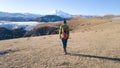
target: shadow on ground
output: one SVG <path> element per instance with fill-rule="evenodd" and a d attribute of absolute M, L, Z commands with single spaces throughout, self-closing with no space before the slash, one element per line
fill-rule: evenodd
<path fill-rule="evenodd" d="M 4 51 L 0 51 L 0 56 L 2 56 L 9 55 L 9 54 L 14 52 L 18 50 L 6 50 Z"/>
<path fill-rule="evenodd" d="M 94 58 L 102 59 L 114 61 L 119 61 L 120 63 L 120 58 L 115 58 L 107 57 L 99 56 L 91 55 L 79 54 L 68 53 L 68 55 L 73 56 L 85 57 Z"/>

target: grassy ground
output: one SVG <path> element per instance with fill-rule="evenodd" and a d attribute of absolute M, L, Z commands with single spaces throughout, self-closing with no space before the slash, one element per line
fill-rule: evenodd
<path fill-rule="evenodd" d="M 75 32 L 70 34 L 70 38 L 68 41 L 68 45 L 67 49 L 68 51 L 68 55 L 64 55 L 63 52 L 61 44 L 61 40 L 60 40 L 58 35 L 51 35 L 38 37 L 24 38 L 9 40 L 0 41 L 0 68 L 120 68 L 120 29 L 119 25 L 120 25 L 119 21 L 111 21 L 113 22 L 106 21 L 102 21 L 102 23 L 100 23 L 97 19 L 94 23 L 96 24 L 89 25 L 83 28 L 80 28 L 80 27 L 74 31 Z M 93 21 L 92 19 L 91 21 Z"/>

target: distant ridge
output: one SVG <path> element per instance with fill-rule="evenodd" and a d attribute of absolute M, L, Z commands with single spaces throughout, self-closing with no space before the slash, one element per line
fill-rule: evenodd
<path fill-rule="evenodd" d="M 49 15 L 52 15 L 51 18 L 53 19 L 53 17 L 54 15 L 54 20 L 51 20 L 48 21 L 48 20 L 47 21 L 39 19 L 42 20 L 40 22 L 51 22 L 60 21 L 64 19 L 62 18 L 67 19 L 73 18 L 71 17 L 73 16 L 69 14 L 62 11 L 56 11 L 52 14 L 41 15 L 39 14 L 25 13 L 14 13 L 4 12 L 0 12 L 0 21 L 36 21 L 36 19 L 40 18 L 45 19 L 44 17 L 48 17 L 46 18 L 47 20 L 48 18 Z M 58 17 L 59 15 L 59 19 Z M 55 17 L 56 17 L 56 18 L 55 19 Z"/>
<path fill-rule="evenodd" d="M 0 21 L 34 21 L 34 19 L 41 16 L 41 15 L 34 14 L 28 13 L 14 13 L 4 12 L 0 12 Z"/>

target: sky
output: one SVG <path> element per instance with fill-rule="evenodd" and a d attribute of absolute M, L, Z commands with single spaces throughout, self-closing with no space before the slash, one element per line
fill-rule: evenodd
<path fill-rule="evenodd" d="M 52 12 L 54 10 L 60 10 L 73 15 L 78 15 L 76 14 L 83 15 L 102 15 L 111 14 L 120 15 L 120 0 L 0 0 L 0 11 L 4 12 L 19 13 L 28 13 L 43 14 L 48 14 Z"/>

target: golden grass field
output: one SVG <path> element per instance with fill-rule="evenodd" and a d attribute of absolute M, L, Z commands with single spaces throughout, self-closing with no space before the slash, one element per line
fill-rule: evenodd
<path fill-rule="evenodd" d="M 66 55 L 64 55 L 61 44 L 61 40 L 60 40 L 58 35 L 52 35 L 27 38 L 14 39 L 10 40 L 6 40 L 0 41 L 0 54 L 4 53 L 7 55 L 0 55 L 0 68 L 120 68 L 120 21 L 112 21 L 100 19 L 85 19 L 80 18 L 76 19 L 69 21 L 70 28 L 74 30 L 72 32 L 71 30 L 70 38 L 68 41 L 68 48 L 67 46 L 68 54 Z"/>

